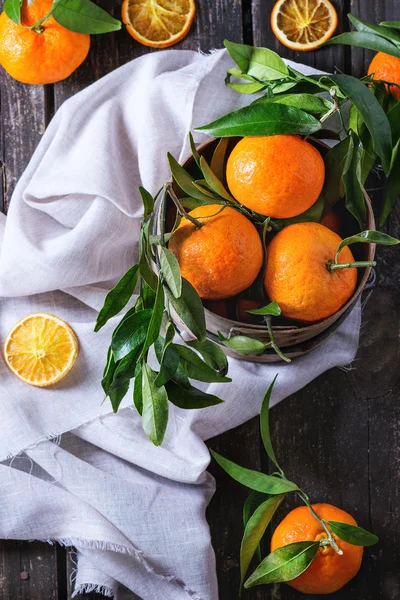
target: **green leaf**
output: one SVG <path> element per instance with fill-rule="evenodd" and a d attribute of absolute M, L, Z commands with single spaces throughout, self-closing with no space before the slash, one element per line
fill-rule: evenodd
<path fill-rule="evenodd" d="M 224 181 L 226 165 L 226 160 L 229 142 L 229 138 L 221 138 L 218 143 L 214 151 L 211 161 L 211 169 L 214 173 L 217 178 L 222 182 Z"/>
<path fill-rule="evenodd" d="M 164 386 L 160 387 L 156 386 L 155 382 L 157 375 L 145 362 L 143 365 L 143 403 L 142 422 L 144 430 L 152 442 L 157 446 L 161 444 L 164 438 L 168 420 L 168 398 L 166 390 Z"/>
<path fill-rule="evenodd" d="M 108 395 L 109 389 L 112 383 L 115 371 L 117 367 L 117 364 L 114 359 L 111 347 L 109 347 L 107 355 L 106 365 L 104 370 L 102 379 L 101 384 L 104 391 L 106 395 Z"/>
<path fill-rule="evenodd" d="M 343 171 L 342 180 L 344 186 L 346 207 L 357 220 L 361 228 L 365 227 L 367 215 L 366 208 L 361 181 L 361 149 L 358 136 L 352 132 L 349 137 L 350 139 L 348 153 Z"/>
<path fill-rule="evenodd" d="M 206 393 L 190 385 L 189 387 L 182 387 L 170 380 L 165 386 L 167 391 L 168 399 L 175 405 L 183 409 L 199 409 L 220 404 L 224 401 L 214 395 Z"/>
<path fill-rule="evenodd" d="M 244 585 L 245 589 L 256 585 L 280 582 L 289 581 L 297 577 L 307 569 L 316 556 L 319 546 L 319 542 L 307 541 L 303 541 L 290 544 L 277 549 L 265 558 L 249 578 Z"/>
<path fill-rule="evenodd" d="M 230 88 L 237 92 L 244 94 L 253 94 L 265 89 L 265 84 L 257 82 L 251 83 L 245 84 L 247 83 L 238 83 L 230 81 L 230 77 L 229 73 L 225 79 L 225 85 Z"/>
<path fill-rule="evenodd" d="M 180 298 L 182 291 L 182 282 L 180 269 L 179 264 L 175 256 L 171 251 L 164 247 L 160 247 L 160 259 L 161 271 L 164 278 L 168 286 L 172 293 L 175 298 Z"/>
<path fill-rule="evenodd" d="M 211 449 L 210 451 L 213 457 L 217 462 L 232 478 L 250 489 L 272 495 L 278 495 L 298 490 L 298 487 L 293 483 L 285 479 L 283 479 L 270 475 L 266 475 L 262 473 L 242 467 L 231 461 L 223 457 Z"/>
<path fill-rule="evenodd" d="M 152 345 L 158 337 L 160 332 L 163 317 L 164 309 L 164 292 L 162 284 L 160 280 L 159 281 L 154 304 L 150 321 L 148 325 L 146 336 L 141 354 L 139 360 L 141 360 L 147 351 Z"/>
<path fill-rule="evenodd" d="M 197 165 L 200 169 L 200 156 L 198 152 L 191 132 L 190 131 L 188 135 L 189 137 L 189 141 L 193 157 L 194 158 Z"/>
<path fill-rule="evenodd" d="M 359 18 L 354 15 L 350 13 L 348 17 L 350 21 L 356 29 L 360 32 L 375 34 L 386 39 L 387 40 L 394 43 L 396 46 L 400 41 L 400 35 L 395 31 L 391 31 L 386 26 L 372 24 Z"/>
<path fill-rule="evenodd" d="M 360 233 L 346 238 L 339 244 L 338 249 L 336 254 L 336 258 L 338 257 L 342 249 L 347 246 L 354 243 L 374 243 L 384 245 L 395 245 L 400 243 L 400 240 L 392 237 L 391 236 L 381 232 L 373 230 L 367 230 Z"/>
<path fill-rule="evenodd" d="M 355 104 L 372 136 L 375 151 L 381 159 L 383 168 L 386 174 L 389 172 L 392 146 L 391 133 L 389 122 L 383 109 L 376 98 L 365 84 L 355 77 L 341 74 L 330 76 L 330 79 L 339 86 L 342 92 Z"/>
<path fill-rule="evenodd" d="M 239 67 L 243 73 L 247 74 L 259 80 L 264 80 L 271 81 L 283 78 L 289 74 L 288 68 L 282 59 L 274 52 L 266 48 L 255 47 L 247 45 L 230 42 L 225 39 L 224 44 L 228 51 L 231 57 Z"/>
<path fill-rule="evenodd" d="M 100 311 L 96 321 L 94 331 L 97 332 L 106 324 L 108 320 L 120 312 L 126 305 L 130 299 L 135 289 L 139 273 L 139 266 L 136 264 L 130 268 L 111 291 L 106 296 L 103 307 Z"/>
<path fill-rule="evenodd" d="M 186 342 L 187 345 L 196 349 L 200 353 L 207 365 L 219 372 L 222 375 L 226 375 L 228 368 L 228 361 L 226 356 L 222 349 L 215 343 L 207 339 L 203 341 L 191 340 Z"/>
<path fill-rule="evenodd" d="M 397 201 L 400 194 L 400 139 L 399 139 L 393 151 L 393 156 L 391 170 L 386 181 L 383 197 L 380 208 L 379 217 L 380 225 L 383 225 Z"/>
<path fill-rule="evenodd" d="M 272 382 L 268 388 L 263 400 L 260 415 L 260 428 L 263 444 L 268 456 L 278 469 L 280 470 L 280 468 L 273 449 L 270 435 L 269 422 L 269 410 L 270 400 L 271 394 L 277 377 L 277 373 Z"/>
<path fill-rule="evenodd" d="M 204 193 L 197 188 L 194 184 L 194 179 L 176 160 L 170 153 L 167 153 L 170 168 L 172 176 L 177 185 L 187 194 L 191 197 L 196 198 L 197 200 L 209 202 L 209 196 Z"/>
<path fill-rule="evenodd" d="M 240 566 L 241 578 L 240 585 L 242 586 L 250 563 L 263 536 L 272 518 L 285 496 L 284 494 L 274 496 L 265 501 L 258 507 L 250 518 L 246 526 L 241 544 L 240 555 Z"/>
<path fill-rule="evenodd" d="M 135 376 L 135 373 L 139 356 L 141 351 L 141 346 L 133 350 L 126 356 L 121 360 L 119 361 L 115 370 L 111 385 L 109 389 L 109 394 L 119 388 L 123 387 L 124 384 Z"/>
<path fill-rule="evenodd" d="M 377 536 L 360 527 L 345 523 L 334 521 L 326 521 L 326 522 L 334 534 L 341 539 L 350 544 L 357 546 L 371 546 L 378 543 L 379 539 Z"/>
<path fill-rule="evenodd" d="M 324 46 L 338 44 L 359 47 L 382 52 L 400 58 L 400 48 L 399 48 L 387 40 L 374 34 L 359 32 L 347 32 L 334 37 L 324 44 Z"/>
<path fill-rule="evenodd" d="M 120 388 L 119 388 L 110 392 L 109 395 L 110 400 L 113 410 L 114 414 L 115 413 L 117 412 L 119 407 L 129 388 L 130 383 L 128 379 Z"/>
<path fill-rule="evenodd" d="M 270 344 L 265 344 L 256 339 L 241 335 L 235 336 L 230 337 L 232 338 L 225 338 L 221 332 L 218 332 L 218 338 L 221 343 L 225 346 L 244 356 L 255 354 L 261 354 Z"/>
<path fill-rule="evenodd" d="M 53 12 L 52 15 L 57 22 L 65 28 L 78 33 L 97 34 L 120 30 L 123 24 L 104 10 L 89 0 L 61 0 Z"/>
<path fill-rule="evenodd" d="M 273 97 L 264 96 L 254 101 L 253 104 L 267 105 L 271 103 L 280 104 L 291 106 L 311 114 L 320 115 L 325 113 L 334 106 L 330 101 L 315 95 L 304 93 L 292 94 L 272 96 Z"/>
<path fill-rule="evenodd" d="M 206 181 L 209 187 L 220 196 L 226 200 L 234 202 L 234 198 L 230 195 L 221 182 L 212 171 L 204 157 L 202 156 L 200 160 L 200 166 Z"/>
<path fill-rule="evenodd" d="M 150 220 L 142 224 L 139 241 L 139 268 L 140 274 L 145 281 L 151 288 L 155 293 L 158 285 L 158 279 L 151 266 L 151 259 L 150 236 L 149 232 Z"/>
<path fill-rule="evenodd" d="M 133 394 L 133 399 L 135 407 L 138 413 L 142 416 L 143 408 L 143 375 L 142 368 L 136 373 L 134 381 Z"/>
<path fill-rule="evenodd" d="M 166 329 L 166 336 L 162 346 L 162 350 L 157 348 L 157 344 L 155 345 L 156 355 L 160 364 L 160 370 L 155 382 L 158 387 L 165 385 L 168 381 L 174 377 L 179 366 L 180 356 L 176 349 L 173 347 L 172 342 L 175 332 L 173 324 L 169 322 Z M 160 335 L 160 339 L 162 339 Z"/>
<path fill-rule="evenodd" d="M 189 378 L 211 383 L 214 382 L 230 382 L 231 379 L 222 375 L 203 361 L 195 352 L 186 346 L 174 344 L 173 346 L 181 357 L 180 364 L 184 372 Z"/>
<path fill-rule="evenodd" d="M 387 117 L 391 128 L 393 144 L 397 144 L 397 143 L 400 138 L 400 101 L 397 101 L 395 105 L 387 112 Z"/>
<path fill-rule="evenodd" d="M 145 218 L 150 215 L 151 215 L 154 209 L 154 198 L 144 187 L 140 186 L 138 188 L 140 193 L 144 208 L 144 218 Z"/>
<path fill-rule="evenodd" d="M 383 21 L 379 23 L 382 26 L 391 28 L 396 29 L 400 29 L 400 21 Z"/>
<path fill-rule="evenodd" d="M 137 312 L 131 315 L 118 326 L 113 335 L 111 344 L 114 360 L 120 360 L 134 350 L 145 341 L 152 313 L 152 309 L 146 309 Z"/>
<path fill-rule="evenodd" d="M 200 340 L 204 340 L 206 336 L 206 329 L 204 308 L 200 298 L 192 285 L 184 278 L 182 278 L 182 293 L 179 298 L 175 298 L 172 293 L 167 290 L 167 294 L 171 304 L 176 312 L 195 337 Z"/>
<path fill-rule="evenodd" d="M 269 498 L 272 497 L 268 494 L 266 494 L 259 492 L 251 491 L 244 504 L 243 509 L 243 524 L 244 528 L 245 528 L 250 518 L 257 508 L 262 504 Z M 262 559 L 261 554 L 261 549 L 259 544 L 256 549 L 256 554 L 259 561 Z"/>
<path fill-rule="evenodd" d="M 256 309 L 246 310 L 247 313 L 258 315 L 265 315 L 280 316 L 281 314 L 281 310 L 276 300 L 274 300 L 267 305 L 258 309 Z"/>
<path fill-rule="evenodd" d="M 321 124 L 315 117 L 296 108 L 279 104 L 271 103 L 266 111 L 264 105 L 256 104 L 252 104 L 248 106 L 229 113 L 214 121 L 201 127 L 196 128 L 196 130 L 216 137 L 237 136 L 265 136 L 281 134 L 290 134 L 309 135 L 321 129 Z"/>
<path fill-rule="evenodd" d="M 6 14 L 14 23 L 19 24 L 21 23 L 21 19 L 20 15 L 22 0 L 5 0 L 3 7 L 3 9 Z"/>

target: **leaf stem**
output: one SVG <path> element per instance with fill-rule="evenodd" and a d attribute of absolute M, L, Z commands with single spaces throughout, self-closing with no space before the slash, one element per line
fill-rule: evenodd
<path fill-rule="evenodd" d="M 291 362 L 291 359 L 286 356 L 285 355 L 280 349 L 276 343 L 271 323 L 271 317 L 272 316 L 268 315 L 265 320 L 270 338 L 270 342 L 271 346 L 282 360 L 289 363 Z"/>
<path fill-rule="evenodd" d="M 310 511 L 313 516 L 321 525 L 326 533 L 328 537 L 328 541 L 331 546 L 339 555 L 343 555 L 343 551 L 340 549 L 325 522 L 317 515 L 312 506 L 307 495 L 300 489 L 297 493 L 299 496 L 308 507 Z"/>
<path fill-rule="evenodd" d="M 357 261 L 349 263 L 336 263 L 332 260 L 327 263 L 326 267 L 328 271 L 332 273 L 337 270 L 348 268 L 353 268 L 372 267 L 376 266 L 376 261 Z"/>
<path fill-rule="evenodd" d="M 167 188 L 170 196 L 176 207 L 179 214 L 183 217 L 190 221 L 195 227 L 197 229 L 201 228 L 204 224 L 202 222 L 190 215 L 185 211 L 180 201 L 176 195 L 173 189 L 172 182 L 170 182 Z"/>

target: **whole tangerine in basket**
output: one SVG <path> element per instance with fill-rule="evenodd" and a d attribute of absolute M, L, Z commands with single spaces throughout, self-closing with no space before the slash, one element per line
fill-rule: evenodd
<path fill-rule="evenodd" d="M 313 205 L 320 195 L 325 180 L 325 164 L 318 150 L 308 142 L 295 135 L 262 136 L 244 137 L 233 149 L 228 159 L 226 173 L 227 181 L 230 191 L 237 201 L 246 207 L 260 214 L 274 218 L 289 218 L 301 214 Z"/>
<path fill-rule="evenodd" d="M 15 23 L 3 12 L 0 16 L 0 63 L 7 72 L 15 79 L 23 83 L 32 84 L 47 84 L 57 82 L 66 78 L 81 65 L 87 56 L 90 46 L 90 35 L 71 31 L 58 24 L 51 16 L 35 29 L 29 29 L 49 12 L 53 4 L 52 0 L 35 0 L 30 4 L 23 2 L 21 9 L 21 25 Z"/>
<path fill-rule="evenodd" d="M 175 255 L 179 263 L 182 276 L 190 282 L 203 299 L 217 300 L 232 297 L 250 286 L 257 276 L 261 268 L 263 260 L 263 249 L 260 237 L 254 225 L 244 215 L 232 208 L 214 204 L 199 206 L 187 214 L 198 222 L 198 226 L 186 218 L 182 218 L 181 223 L 171 236 L 169 243 L 169 248 Z"/>
<path fill-rule="evenodd" d="M 353 267 L 332 269 L 334 260 L 341 238 L 335 233 L 321 224 L 307 222 L 290 225 L 281 230 L 273 239 L 268 247 L 266 272 L 264 282 L 268 296 L 277 301 L 285 317 L 308 323 L 312 323 L 331 316 L 346 303 L 355 291 L 357 280 L 357 269 Z M 346 246 L 341 251 L 338 257 L 338 264 L 351 264 L 355 262 L 351 250 Z"/>
<path fill-rule="evenodd" d="M 388 93 L 391 93 L 398 101 L 400 98 L 400 59 L 382 52 L 378 52 L 372 60 L 369 66 L 368 74 L 372 74 L 375 80 L 382 80 L 390 83 L 397 84 L 397 85 L 386 86 Z"/>
<path fill-rule="evenodd" d="M 306 594 L 328 594 L 339 590 L 357 574 L 360 568 L 363 554 L 363 547 L 350 544 L 339 538 L 333 534 L 334 539 L 343 554 L 339 554 L 330 546 L 322 546 L 318 549 L 317 554 L 310 566 L 299 576 L 292 580 L 285 582 L 290 586 L 299 591 Z M 307 506 L 301 506 L 291 511 L 281 522 L 274 531 L 271 541 L 271 552 L 286 545 L 301 541 L 318 541 L 328 537 L 321 524 L 314 517 Z M 350 514 L 330 504 L 315 504 L 311 506 L 317 515 L 325 521 L 336 521 L 356 526 L 356 522 Z"/>

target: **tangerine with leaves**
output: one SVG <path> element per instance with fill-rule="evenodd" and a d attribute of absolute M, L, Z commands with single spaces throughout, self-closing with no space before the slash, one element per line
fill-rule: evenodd
<path fill-rule="evenodd" d="M 263 260 L 263 251 L 261 239 L 254 225 L 243 215 L 233 208 L 221 206 L 217 204 L 200 206 L 188 213 L 188 217 L 183 217 L 180 224 L 171 237 L 169 243 L 169 248 L 175 255 L 179 263 L 182 276 L 192 284 L 202 299 L 217 300 L 232 297 L 250 286 L 257 276 L 261 268 Z"/>
<path fill-rule="evenodd" d="M 325 180 L 325 165 L 320 153 L 309 143 L 298 136 L 281 134 L 283 135 L 245 137 L 234 147 L 228 159 L 226 173 L 228 185 L 233 196 L 244 206 L 260 214 L 274 218 L 290 218 L 302 213 L 312 206 L 320 195 Z"/>
<path fill-rule="evenodd" d="M 30 5 L 24 2 L 21 8 L 21 24 L 14 23 L 4 12 L 0 15 L 0 63 L 7 72 L 15 79 L 23 83 L 43 85 L 60 81 L 71 75 L 85 59 L 90 47 L 90 35 L 71 31 L 58 24 L 51 16 L 35 28 L 33 28 L 52 8 L 53 4 L 52 0 L 34 0 Z"/>
<path fill-rule="evenodd" d="M 291 581 L 287 581 L 288 585 L 301 592 L 308 594 L 328 594 L 339 590 L 357 574 L 360 569 L 364 547 L 352 545 L 332 534 L 342 554 L 335 551 L 330 545 L 320 546 L 314 559 L 308 568 L 300 575 Z M 314 517 L 307 506 L 300 506 L 289 513 L 276 528 L 271 539 L 271 552 L 286 545 L 301 541 L 320 541 L 328 537 L 320 522 Z M 334 521 L 356 526 L 356 522 L 350 514 L 330 504 L 315 504 L 311 506 L 319 518 L 325 521 Z"/>
<path fill-rule="evenodd" d="M 343 306 L 352 295 L 356 287 L 357 279 L 357 269 L 353 267 L 341 268 L 342 264 L 354 264 L 353 254 L 347 246 L 342 249 L 338 257 L 339 266 L 333 264 L 341 238 L 322 224 L 306 222 L 289 225 L 278 233 L 271 242 L 268 248 L 268 257 L 264 283 L 269 297 L 277 301 L 285 317 L 311 323 L 331 316 Z"/>
<path fill-rule="evenodd" d="M 395 84 L 387 87 L 388 92 L 391 93 L 398 101 L 400 98 L 400 59 L 382 52 L 378 52 L 372 60 L 368 70 L 368 74 L 373 75 L 374 80 L 380 80 Z"/>

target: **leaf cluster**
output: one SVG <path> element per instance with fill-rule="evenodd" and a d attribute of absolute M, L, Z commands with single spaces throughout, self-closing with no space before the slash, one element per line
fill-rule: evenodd
<path fill-rule="evenodd" d="M 380 207 L 380 224 L 384 223 L 400 192 L 400 131 L 399 127 L 400 103 L 386 92 L 385 83 L 366 77 L 361 80 L 345 74 L 331 75 L 327 74 L 306 76 L 289 66 L 274 52 L 266 48 L 261 48 L 225 41 L 225 45 L 231 57 L 238 67 L 229 68 L 225 84 L 239 93 L 258 94 L 256 100 L 249 105 L 225 115 L 220 118 L 196 129 L 215 137 L 290 134 L 328 138 L 335 138 L 335 131 L 323 129 L 323 124 L 336 114 L 342 123 L 339 135 L 342 145 L 338 153 L 342 153 L 341 193 L 345 196 L 347 208 L 357 220 L 362 230 L 366 224 L 366 211 L 362 187 L 371 171 L 381 164 L 386 178 L 385 194 Z M 353 24 L 358 28 L 358 32 L 344 33 L 327 43 L 346 43 L 347 38 L 356 41 L 358 36 L 375 36 L 381 43 L 391 44 L 392 54 L 400 56 L 400 35 L 393 24 L 370 25 L 350 15 Z M 320 220 L 315 217 L 322 206 L 322 200 L 310 210 L 311 220 Z M 345 107 L 350 109 L 349 117 Z"/>
<path fill-rule="evenodd" d="M 206 330 L 204 310 L 201 300 L 192 285 L 181 276 L 179 265 L 175 256 L 166 246 L 167 236 L 163 234 L 152 241 L 149 230 L 155 199 L 141 186 L 140 190 L 144 207 L 144 218 L 141 223 L 138 264 L 133 265 L 108 294 L 96 322 L 95 331 L 99 331 L 109 320 L 125 308 L 138 287 L 138 294 L 132 307 L 125 313 L 113 332 L 102 381 L 103 390 L 111 402 L 113 410 L 117 411 L 130 386 L 130 381 L 134 378 L 133 393 L 133 402 L 142 419 L 143 428 L 154 444 L 159 445 L 163 442 L 168 420 L 168 402 L 184 409 L 196 409 L 218 404 L 223 401 L 212 394 L 208 394 L 192 386 L 190 380 L 205 382 L 229 382 L 227 357 L 219 346 L 206 338 Z M 171 309 L 175 310 L 195 339 L 179 344 L 175 342 L 175 335 L 181 335 L 171 317 Z M 155 371 L 149 364 L 149 353 L 154 352 L 159 368 Z M 168 188 L 164 185 L 162 201 L 164 211 Z M 159 260 L 158 275 L 155 271 L 154 264 Z M 161 333 L 165 322 L 165 334 Z"/>
<path fill-rule="evenodd" d="M 41 19 L 30 27 L 21 24 L 21 12 L 22 0 L 5 0 L 3 8 L 8 17 L 13 21 L 18 24 L 40 33 L 42 25 L 51 15 L 58 24 L 74 32 L 90 34 L 100 34 L 118 30 L 122 28 L 122 23 L 113 17 L 106 11 L 90 0 L 53 0 L 53 4 L 49 12 Z"/>
<path fill-rule="evenodd" d="M 333 535 L 350 544 L 358 546 L 369 546 L 378 542 L 378 537 L 362 528 L 345 523 L 320 519 L 313 509 L 306 494 L 293 482 L 287 479 L 277 460 L 271 441 L 269 422 L 269 410 L 271 395 L 277 377 L 276 375 L 265 395 L 262 405 L 260 417 L 260 427 L 263 444 L 268 457 L 274 466 L 275 472 L 270 475 L 242 467 L 211 450 L 210 451 L 217 463 L 234 479 L 252 491 L 244 504 L 243 513 L 244 532 L 240 550 L 240 562 L 241 586 L 248 588 L 258 585 L 289 581 L 297 577 L 307 569 L 315 558 L 320 547 L 324 545 L 331 545 L 336 552 L 342 553 Z M 278 508 L 288 493 L 296 493 L 309 508 L 326 533 L 326 537 L 319 541 L 301 541 L 286 545 L 270 553 L 262 561 L 260 545 L 266 530 Z M 247 581 L 246 576 L 255 554 L 260 562 Z"/>

